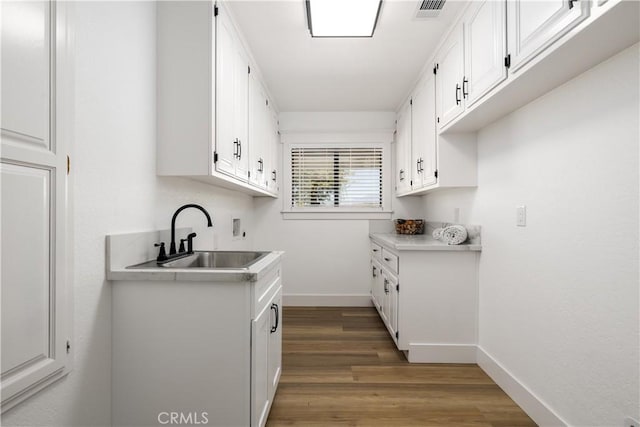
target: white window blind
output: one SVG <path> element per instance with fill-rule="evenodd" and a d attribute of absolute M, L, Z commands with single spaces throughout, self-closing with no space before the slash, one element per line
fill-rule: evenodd
<path fill-rule="evenodd" d="M 291 152 L 291 208 L 336 208 L 359 209 L 364 208 L 383 210 L 383 149 L 379 147 L 370 147 L 354 148 L 336 147 L 318 148 L 302 147 L 296 148 L 292 147 Z"/>

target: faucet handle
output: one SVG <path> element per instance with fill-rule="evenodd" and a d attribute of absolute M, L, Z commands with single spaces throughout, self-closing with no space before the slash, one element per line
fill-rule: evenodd
<path fill-rule="evenodd" d="M 194 232 L 188 235 L 186 241 L 187 239 L 188 244 L 187 249 L 189 253 L 192 253 L 193 251 L 193 238 L 194 238 L 198 235 Z"/>
<path fill-rule="evenodd" d="M 168 258 L 166 254 L 165 248 L 165 244 L 164 242 L 154 243 L 154 247 L 159 247 L 159 253 L 157 257 L 157 261 L 159 262 L 167 260 Z"/>
<path fill-rule="evenodd" d="M 184 242 L 188 240 L 186 239 L 180 239 L 180 243 L 178 251 L 180 253 L 185 252 L 185 247 Z"/>

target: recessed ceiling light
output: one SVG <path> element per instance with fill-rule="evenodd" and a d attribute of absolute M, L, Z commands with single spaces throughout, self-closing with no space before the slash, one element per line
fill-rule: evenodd
<path fill-rule="evenodd" d="M 382 4 L 382 0 L 306 0 L 307 14 L 308 24 L 312 37 L 372 37 L 376 26 L 377 20 Z"/>

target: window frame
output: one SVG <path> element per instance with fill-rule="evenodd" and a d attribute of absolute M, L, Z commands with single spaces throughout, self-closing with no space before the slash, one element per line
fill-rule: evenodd
<path fill-rule="evenodd" d="M 303 142 L 293 141 L 283 141 L 284 187 L 283 208 L 282 212 L 284 219 L 390 219 L 392 214 L 391 203 L 392 186 L 391 155 L 391 142 L 384 142 L 379 138 L 364 137 L 365 139 L 359 140 L 352 135 L 343 137 L 337 136 L 328 140 L 324 138 L 317 138 L 318 142 L 309 142 L 315 138 L 300 138 L 308 140 Z M 382 148 L 382 208 L 329 207 L 317 208 L 291 206 L 292 192 L 292 166 L 291 162 L 292 148 L 362 148 L 364 147 L 377 148 Z"/>

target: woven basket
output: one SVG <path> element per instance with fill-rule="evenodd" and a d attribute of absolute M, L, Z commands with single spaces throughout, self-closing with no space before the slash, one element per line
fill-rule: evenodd
<path fill-rule="evenodd" d="M 425 221 L 420 219 L 394 219 L 395 229 L 397 234 L 411 235 L 422 234 L 424 233 L 424 229 Z"/>

